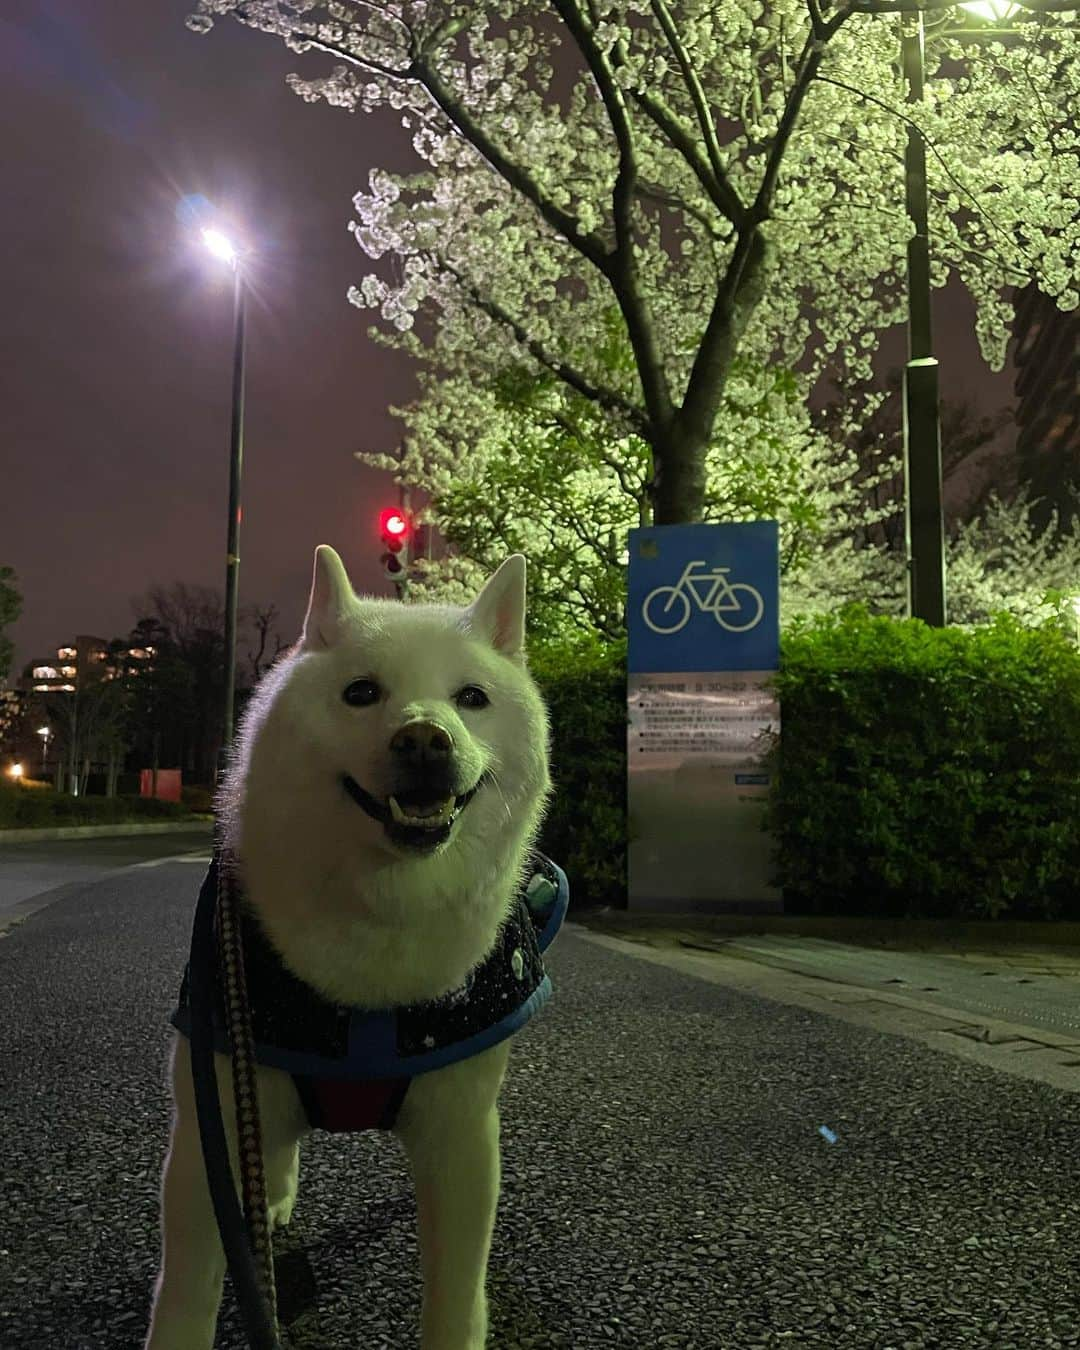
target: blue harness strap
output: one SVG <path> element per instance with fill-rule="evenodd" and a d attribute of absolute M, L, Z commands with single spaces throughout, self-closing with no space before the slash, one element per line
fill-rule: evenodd
<path fill-rule="evenodd" d="M 312 1127 L 334 1132 L 392 1128 L 413 1077 L 472 1056 L 511 1036 L 545 1005 L 553 990 L 541 956 L 559 931 L 567 910 L 568 884 L 565 872 L 544 855 L 534 851 L 529 882 L 519 892 L 488 956 L 471 971 L 459 988 L 433 1001 L 376 1011 L 329 1002 L 286 968 L 254 914 L 240 904 L 245 973 L 257 1063 L 290 1072 Z M 190 1038 L 188 963 L 170 1023 Z M 220 1053 L 229 1054 L 223 991 L 219 980 L 214 1011 L 214 1046 Z M 217 887 L 217 863 L 214 858 L 202 886 Z"/>

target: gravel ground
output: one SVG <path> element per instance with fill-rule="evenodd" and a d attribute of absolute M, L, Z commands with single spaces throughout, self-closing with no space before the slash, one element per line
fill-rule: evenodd
<path fill-rule="evenodd" d="M 1080 1096 L 993 1073 L 906 1041 L 735 992 L 580 941 L 565 930 L 549 956 L 556 997 L 518 1038 L 503 1099 L 504 1184 L 491 1260 L 492 1350 L 605 1348 L 727 1350 L 781 1345 L 846 1350 L 1080 1346 Z M 172 864 L 103 880 L 35 915 L 0 940 L 0 1350 L 138 1350 L 157 1262 L 158 1180 L 168 1128 L 164 1068 L 170 1010 L 186 954 L 200 867 Z M 303 1154 L 300 1199 L 286 1246 L 306 1245 L 319 1285 L 318 1301 L 294 1343 L 324 1350 L 406 1350 L 417 1343 L 419 1284 L 412 1199 L 403 1154 L 391 1136 L 313 1134 Z M 228 1291 L 217 1338 L 219 1350 L 244 1350 Z"/>

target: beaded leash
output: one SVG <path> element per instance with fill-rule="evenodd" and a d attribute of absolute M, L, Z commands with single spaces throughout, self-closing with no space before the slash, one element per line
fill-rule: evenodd
<path fill-rule="evenodd" d="M 244 1214 L 255 1263 L 256 1276 L 269 1307 L 275 1334 L 279 1336 L 272 1242 L 269 1226 L 261 1129 L 256 1088 L 254 1038 L 247 993 L 241 927 L 231 862 L 223 847 L 219 850 L 216 927 L 220 966 L 223 975 L 226 1018 L 231 1050 L 238 1149 Z"/>

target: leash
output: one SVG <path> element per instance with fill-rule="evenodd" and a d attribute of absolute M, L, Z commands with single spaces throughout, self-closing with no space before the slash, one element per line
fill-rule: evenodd
<path fill-rule="evenodd" d="M 245 981 L 241 932 L 234 887 L 221 840 L 215 845 L 213 862 L 201 889 L 194 918 L 189 977 L 192 1075 L 201 1143 L 209 1190 L 228 1266 L 251 1350 L 283 1350 L 278 1323 L 272 1247 L 267 1208 L 261 1134 L 255 1078 L 254 1042 Z M 224 994 L 231 1052 L 244 1210 L 240 1210 L 228 1154 L 215 1069 L 212 1019 L 220 964 L 225 979 Z"/>

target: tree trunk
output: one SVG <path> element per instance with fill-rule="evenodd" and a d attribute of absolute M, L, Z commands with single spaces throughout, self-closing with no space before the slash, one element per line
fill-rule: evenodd
<path fill-rule="evenodd" d="M 726 309 L 717 301 L 697 355 L 682 405 L 652 439 L 654 473 L 650 491 L 654 525 L 700 523 L 705 512 L 706 454 L 721 405 L 727 379 L 747 325 L 764 294 L 769 267 L 769 249 L 759 230 L 755 230 L 742 273 L 735 283 L 734 299 Z"/>
<path fill-rule="evenodd" d="M 654 473 L 650 491 L 652 506 L 652 523 L 657 526 L 700 522 L 703 516 L 706 481 L 705 465 L 706 441 L 699 437 L 690 437 L 675 424 L 653 443 Z"/>

